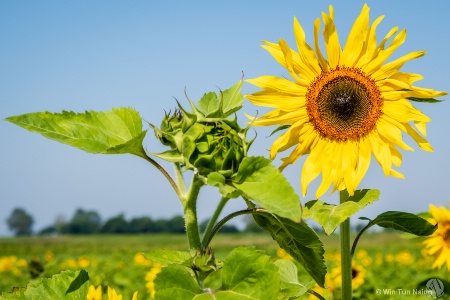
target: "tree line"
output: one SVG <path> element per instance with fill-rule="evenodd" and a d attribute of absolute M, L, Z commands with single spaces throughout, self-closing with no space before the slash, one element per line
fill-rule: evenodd
<path fill-rule="evenodd" d="M 103 222 L 98 212 L 91 210 L 77 209 L 70 220 L 57 219 L 53 224 L 35 232 L 32 229 L 34 222 L 34 218 L 22 208 L 15 208 L 7 219 L 6 222 L 10 230 L 17 236 L 32 235 L 32 234 L 43 235 L 56 235 L 60 234 L 77 235 L 102 234 L 131 234 L 154 233 L 185 233 L 185 223 L 182 216 L 177 216 L 167 219 L 153 219 L 147 216 L 137 217 L 128 220 L 121 214 L 111 217 Z M 224 225 L 219 232 L 224 233 L 250 232 L 261 231 L 254 222 L 248 222 L 244 230 L 240 230 L 234 225 Z M 200 223 L 200 230 L 204 231 L 208 223 L 208 219 Z"/>

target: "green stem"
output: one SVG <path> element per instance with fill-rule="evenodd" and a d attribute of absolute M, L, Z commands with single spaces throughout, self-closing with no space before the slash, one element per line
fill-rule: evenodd
<path fill-rule="evenodd" d="M 204 184 L 197 174 L 193 174 L 192 182 L 187 195 L 183 203 L 185 223 L 189 244 L 190 249 L 201 249 L 201 243 L 198 224 L 196 207 L 197 205 L 197 199 L 201 188 Z"/>
<path fill-rule="evenodd" d="M 352 300 L 352 265 L 350 247 L 350 217 L 340 224 L 340 237 L 341 259 L 342 288 L 341 292 L 342 294 L 341 300 Z M 344 203 L 348 199 L 349 195 L 346 189 L 340 192 L 340 204 Z"/>
<path fill-rule="evenodd" d="M 313 295 L 317 298 L 321 300 L 327 300 L 324 298 L 319 294 L 313 290 L 308 290 L 308 293 Z"/>
<path fill-rule="evenodd" d="M 208 240 L 215 225 L 217 221 L 217 220 L 221 213 L 229 198 L 223 197 L 222 197 L 213 215 L 209 221 L 206 229 L 203 236 L 202 243 L 203 244 Z"/>
<path fill-rule="evenodd" d="M 224 224 L 235 217 L 242 215 L 249 214 L 258 214 L 267 213 L 267 210 L 260 208 L 249 208 L 249 209 L 237 211 L 230 214 L 226 216 L 216 224 L 212 230 L 211 234 L 206 238 L 208 239 L 204 239 L 203 244 L 204 248 L 208 247 L 211 241 L 214 236 L 220 229 Z"/>
<path fill-rule="evenodd" d="M 180 163 L 174 163 L 175 169 L 175 174 L 179 189 L 182 194 L 185 194 L 185 185 L 183 175 L 181 169 Z"/>

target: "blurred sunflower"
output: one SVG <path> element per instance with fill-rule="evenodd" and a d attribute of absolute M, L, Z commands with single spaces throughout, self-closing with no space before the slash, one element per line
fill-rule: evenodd
<path fill-rule="evenodd" d="M 366 273 L 365 269 L 360 265 L 356 264 L 352 264 L 352 289 L 356 289 L 364 283 L 364 281 Z M 338 266 L 334 268 L 333 268 L 330 273 L 330 278 L 333 283 L 333 286 L 338 287 L 342 286 L 342 277 L 341 268 L 342 267 Z"/>
<path fill-rule="evenodd" d="M 90 300 L 101 300 L 103 299 L 102 292 L 102 287 L 100 286 L 99 285 L 96 289 L 94 285 L 90 285 L 88 291 L 87 298 L 85 299 Z M 114 289 L 108 286 L 107 291 L 107 296 L 108 296 L 107 300 L 120 300 L 124 299 L 122 295 L 117 293 Z M 139 292 L 135 292 L 132 297 L 132 300 L 137 300 L 137 293 Z"/>
<path fill-rule="evenodd" d="M 437 207 L 431 204 L 429 211 L 432 217 L 427 219 L 430 223 L 438 225 L 438 229 L 431 235 L 427 237 L 423 244 L 426 250 L 426 254 L 436 257 L 436 259 L 433 264 L 431 268 L 441 268 L 445 263 L 449 272 L 450 270 L 450 211 L 443 207 Z"/>
<path fill-rule="evenodd" d="M 333 191 L 347 189 L 351 196 L 368 170 L 372 153 L 386 175 L 403 178 L 402 174 L 393 169 L 392 165 L 401 166 L 402 156 L 397 148 L 414 151 L 402 138 L 402 131 L 412 137 L 424 151 L 434 151 L 426 139 L 426 123 L 431 120 L 411 104 L 409 100 L 418 100 L 446 95 L 446 93 L 430 89 L 413 86 L 414 82 L 423 78 L 418 74 L 398 72 L 405 62 L 423 56 L 425 51 L 412 52 L 388 63 L 384 63 L 406 39 L 406 29 L 398 32 L 398 27 L 392 28 L 377 46 L 376 29 L 384 16 L 379 17 L 369 26 L 369 8 L 365 4 L 352 27 L 343 49 L 341 47 L 334 22 L 334 10 L 330 5 L 329 14 L 323 13 L 324 29 L 323 33 L 326 53 L 326 59 L 320 50 L 318 34 L 321 26 L 320 18 L 314 22 L 314 49 L 306 42 L 304 30 L 294 17 L 294 31 L 298 52 L 290 48 L 284 40 L 280 39 L 278 44 L 265 41 L 263 46 L 289 73 L 293 80 L 272 76 L 263 76 L 247 81 L 263 89 L 245 97 L 254 104 L 274 108 L 274 110 L 258 118 L 251 117 L 255 126 L 281 125 L 280 129 L 288 127 L 287 131 L 273 142 L 269 155 L 273 160 L 277 153 L 295 147 L 288 157 L 283 158 L 280 170 L 293 163 L 303 155 L 308 154 L 302 169 L 301 181 L 302 193 L 306 195 L 308 185 L 322 173 L 322 181 L 316 192 L 317 199 L 321 196 L 333 185 Z M 389 46 L 386 42 L 395 35 Z"/>

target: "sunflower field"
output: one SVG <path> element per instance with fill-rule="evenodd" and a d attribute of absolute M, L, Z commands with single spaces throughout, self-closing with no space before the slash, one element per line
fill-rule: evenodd
<path fill-rule="evenodd" d="M 153 299 L 155 290 L 153 282 L 162 267 L 145 258 L 143 254 L 148 250 L 161 248 L 184 249 L 187 243 L 183 235 L 143 235 L 141 236 L 77 236 L 14 238 L 4 238 L 0 240 L 0 291 L 9 292 L 20 287 L 25 287 L 28 283 L 50 277 L 63 271 L 85 269 L 89 275 L 90 287 L 88 299 L 131 299 L 137 291 L 137 299 Z M 353 279 L 354 299 L 430 299 L 429 294 L 419 294 L 427 290 L 419 285 L 430 278 L 446 278 L 449 273 L 431 268 L 434 258 L 425 254 L 422 243 L 416 239 L 406 239 L 396 233 L 370 233 L 361 241 L 359 249 L 355 253 L 353 264 Z M 269 254 L 274 261 L 280 259 L 293 260 L 290 256 L 266 235 L 256 234 L 252 235 L 238 234 L 234 235 L 219 235 L 213 245 L 216 255 L 220 260 L 232 247 L 253 245 Z M 326 255 L 328 273 L 326 279 L 327 290 L 315 286 L 314 290 L 328 299 L 339 299 L 340 271 L 339 265 L 340 259 L 338 237 L 334 235 L 323 239 L 330 251 Z M 312 278 L 298 265 L 298 274 L 300 282 L 313 282 Z M 304 295 L 302 299 L 308 299 L 313 296 Z"/>

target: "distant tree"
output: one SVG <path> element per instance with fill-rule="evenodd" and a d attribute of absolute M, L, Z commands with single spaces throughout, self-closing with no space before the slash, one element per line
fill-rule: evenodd
<path fill-rule="evenodd" d="M 183 217 L 181 216 L 174 216 L 173 218 L 169 219 L 167 223 L 168 227 L 168 232 L 173 233 L 185 233 L 185 222 Z"/>
<path fill-rule="evenodd" d="M 129 229 L 130 233 L 147 233 L 156 232 L 157 227 L 156 229 L 155 222 L 149 217 L 138 217 L 130 220 L 129 225 Z"/>
<path fill-rule="evenodd" d="M 72 234 L 91 234 L 96 233 L 100 230 L 101 224 L 101 219 L 98 213 L 94 211 L 86 211 L 82 209 L 77 209 L 75 213 L 70 222 L 61 226 L 61 233 Z"/>
<path fill-rule="evenodd" d="M 111 218 L 106 221 L 102 227 L 100 231 L 102 233 L 115 233 L 113 234 L 122 233 L 128 233 L 129 231 L 129 224 L 125 219 L 123 214 L 118 214 L 120 215 Z"/>
<path fill-rule="evenodd" d="M 10 230 L 14 232 L 16 236 L 29 235 L 32 233 L 32 226 L 34 222 L 33 217 L 27 213 L 24 209 L 20 208 L 15 208 L 12 212 L 11 214 L 6 221 Z"/>
<path fill-rule="evenodd" d="M 57 233 L 57 231 L 55 227 L 56 226 L 51 225 L 49 226 L 48 226 L 38 231 L 40 232 L 36 233 L 39 235 L 53 235 Z"/>

